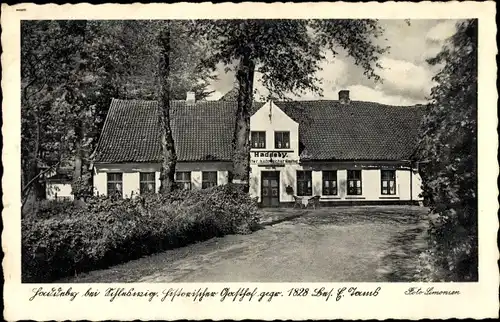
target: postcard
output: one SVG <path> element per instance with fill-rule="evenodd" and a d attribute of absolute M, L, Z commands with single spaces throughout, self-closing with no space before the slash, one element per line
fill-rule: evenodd
<path fill-rule="evenodd" d="M 496 30 L 494 2 L 281 3 L 75 4 L 30 4 L 2 5 L 3 181 L 4 318 L 10 320 L 257 319 L 261 320 L 478 318 L 498 318 L 498 170 Z"/>

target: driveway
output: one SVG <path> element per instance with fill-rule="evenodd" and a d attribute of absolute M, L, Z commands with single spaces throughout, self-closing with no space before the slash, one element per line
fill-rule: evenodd
<path fill-rule="evenodd" d="M 419 252 L 426 247 L 422 237 L 425 227 L 423 218 L 427 212 L 426 208 L 410 206 L 376 206 L 372 207 L 339 207 L 302 210 L 292 209 L 262 210 L 266 227 L 249 235 L 232 235 L 214 239 L 177 249 L 167 251 L 102 270 L 88 273 L 60 282 L 144 282 L 149 283 L 160 282 L 164 283 L 173 282 L 345 282 L 406 281 L 414 280 L 416 267 L 415 259 Z"/>

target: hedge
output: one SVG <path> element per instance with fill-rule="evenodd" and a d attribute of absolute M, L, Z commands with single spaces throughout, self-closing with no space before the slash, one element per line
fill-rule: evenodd
<path fill-rule="evenodd" d="M 69 202 L 49 202 L 38 208 L 37 212 L 25 216 L 22 220 L 22 282 L 50 282 L 66 276 L 106 267 L 153 253 L 228 234 L 247 233 L 256 229 L 258 221 L 257 202 L 237 187 L 229 185 L 209 189 L 189 191 L 179 191 L 169 195 L 160 195 L 156 194 L 129 199 L 113 200 L 105 198 L 91 198 L 84 206 Z"/>

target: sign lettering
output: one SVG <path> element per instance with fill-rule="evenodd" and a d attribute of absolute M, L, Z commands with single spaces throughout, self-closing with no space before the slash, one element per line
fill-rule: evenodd
<path fill-rule="evenodd" d="M 278 160 L 263 159 L 259 160 L 251 160 L 251 164 L 264 165 L 278 165 L 293 164 L 297 164 L 300 162 L 297 160 Z"/>
<path fill-rule="evenodd" d="M 281 158 L 286 158 L 288 154 L 288 152 L 284 152 L 278 151 L 275 152 L 271 151 L 266 151 L 262 152 L 262 151 L 260 152 L 252 152 L 254 153 L 254 157 L 262 157 Z"/>

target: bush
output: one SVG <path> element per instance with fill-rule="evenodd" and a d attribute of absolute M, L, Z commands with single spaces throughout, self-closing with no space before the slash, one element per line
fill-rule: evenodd
<path fill-rule="evenodd" d="M 72 193 L 75 199 L 85 199 L 90 198 L 93 196 L 92 173 L 87 170 L 82 172 L 82 176 L 78 178 L 73 178 L 71 185 Z"/>
<path fill-rule="evenodd" d="M 190 243 L 228 234 L 251 232 L 256 229 L 258 221 L 256 202 L 232 184 L 203 190 L 187 191 L 177 191 L 168 195 L 153 194 L 132 199 L 112 200 L 101 197 L 91 198 L 84 207 L 77 207 L 70 203 L 49 203 L 38 210 L 43 216 L 36 214 L 25 217 L 22 221 L 22 268 L 23 282 L 46 282 L 70 275 L 95 269 L 108 267 L 115 264 L 167 249 L 186 245 Z"/>
<path fill-rule="evenodd" d="M 44 200 L 39 203 L 38 208 L 36 212 L 36 216 L 40 218 L 50 218 L 58 215 L 65 212 L 71 212 L 74 206 L 73 201 L 69 200 Z"/>
<path fill-rule="evenodd" d="M 423 185 L 423 195 L 431 211 L 432 219 L 429 231 L 431 249 L 427 255 L 433 267 L 443 269 L 440 279 L 454 281 L 478 281 L 478 251 L 477 172 L 477 20 L 463 20 L 456 25 L 456 33 L 451 37 L 438 55 L 428 61 L 431 65 L 442 66 L 434 78 L 436 84 L 431 91 L 431 103 L 421 125 L 420 138 L 416 156 L 425 162 L 420 169 Z"/>
<path fill-rule="evenodd" d="M 478 276 L 477 237 L 477 231 L 469 224 L 464 222 L 462 218 L 473 218 L 475 210 L 471 210 L 466 215 L 467 208 L 454 209 L 450 208 L 437 213 L 432 213 L 431 217 L 428 236 L 430 248 L 427 253 L 428 259 L 429 274 L 428 279 L 433 282 L 460 281 L 477 281 Z"/>

